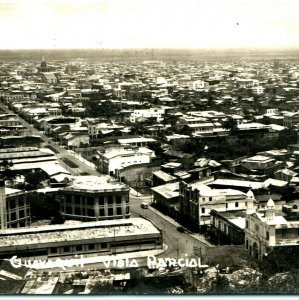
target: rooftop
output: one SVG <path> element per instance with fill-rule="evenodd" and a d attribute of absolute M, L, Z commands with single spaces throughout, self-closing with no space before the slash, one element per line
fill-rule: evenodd
<path fill-rule="evenodd" d="M 133 218 L 129 219 L 125 219 L 101 221 L 59 225 L 46 225 L 33 228 L 15 229 L 9 229 L 0 231 L 0 249 L 11 246 L 19 246 L 39 244 L 53 243 L 57 244 L 58 242 L 91 240 L 92 241 L 102 238 L 109 238 L 114 237 L 142 235 L 159 234 L 159 230 L 149 221 L 142 218 Z"/>
<path fill-rule="evenodd" d="M 152 174 L 161 179 L 165 182 L 167 182 L 171 181 L 176 180 L 176 177 L 173 176 L 163 171 L 159 170 L 160 171 L 153 172 Z"/>
<path fill-rule="evenodd" d="M 118 139 L 118 142 L 121 144 L 140 143 L 145 142 L 156 142 L 156 140 L 152 138 L 138 137 L 136 138 L 122 139 Z"/>
<path fill-rule="evenodd" d="M 161 195 L 165 198 L 168 199 L 176 197 L 179 197 L 179 183 L 177 182 L 173 183 L 170 183 L 156 187 L 153 187 L 152 190 Z"/>
<path fill-rule="evenodd" d="M 80 191 L 101 192 L 105 191 L 106 190 L 121 190 L 125 191 L 129 190 L 127 186 L 124 184 L 115 180 L 115 179 L 107 175 L 102 175 L 104 176 L 73 176 L 73 180 L 71 185 L 68 187 L 64 188 L 64 190 Z"/>

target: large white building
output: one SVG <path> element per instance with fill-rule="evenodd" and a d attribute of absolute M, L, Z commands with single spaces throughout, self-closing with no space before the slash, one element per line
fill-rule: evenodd
<path fill-rule="evenodd" d="M 138 120 L 137 119 L 142 117 L 147 118 L 156 118 L 157 122 L 161 122 L 163 119 L 165 113 L 165 109 L 151 108 L 150 109 L 136 110 L 133 111 L 130 116 L 130 122 L 134 123 Z"/>
<path fill-rule="evenodd" d="M 121 146 L 117 147 L 113 147 L 106 149 L 104 153 L 98 151 L 99 170 L 100 172 L 111 175 L 111 176 L 117 174 L 117 171 L 129 166 L 141 164 L 147 164 L 151 162 L 151 159 L 155 157 L 155 152 L 145 147 L 128 147 Z"/>

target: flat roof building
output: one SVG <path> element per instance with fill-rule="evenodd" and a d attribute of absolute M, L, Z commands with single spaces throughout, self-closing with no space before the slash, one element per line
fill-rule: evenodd
<path fill-rule="evenodd" d="M 74 177 L 69 186 L 62 188 L 59 192 L 61 201 L 60 202 L 62 215 L 67 219 L 76 219 L 89 221 L 124 218 L 130 218 L 129 199 L 129 188 L 124 184 L 115 180 L 109 176 L 77 176 L 79 177 Z"/>
<path fill-rule="evenodd" d="M 83 223 L 44 226 L 40 227 L 9 230 L 0 230 L 0 258 L 10 258 L 15 255 L 22 258 L 39 257 L 47 258 L 78 255 L 95 254 L 113 254 L 144 250 L 163 249 L 162 232 L 149 221 L 142 218 L 133 218 L 128 220 L 111 220 Z"/>

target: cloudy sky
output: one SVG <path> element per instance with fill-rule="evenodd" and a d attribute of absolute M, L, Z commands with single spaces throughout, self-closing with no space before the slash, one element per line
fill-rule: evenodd
<path fill-rule="evenodd" d="M 0 26 L 1 30 L 0 49 L 64 48 L 246 48 L 299 47 L 299 5 L 298 0 L 76 0 L 0 0 Z"/>

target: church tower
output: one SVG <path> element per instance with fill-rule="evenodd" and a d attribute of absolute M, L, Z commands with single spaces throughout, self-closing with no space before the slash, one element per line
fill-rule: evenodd
<path fill-rule="evenodd" d="M 266 206 L 266 210 L 265 214 L 266 220 L 273 220 L 275 216 L 275 204 L 270 194 L 270 197 L 268 201 Z"/>
<path fill-rule="evenodd" d="M 247 192 L 246 196 L 247 200 L 246 198 L 246 212 L 247 214 L 251 214 L 255 212 L 255 208 L 254 204 L 255 200 L 255 197 L 251 189 Z"/>
<path fill-rule="evenodd" d="M 44 57 L 40 65 L 39 71 L 42 72 L 48 72 L 49 70 L 49 69 L 45 60 L 44 61 Z"/>

